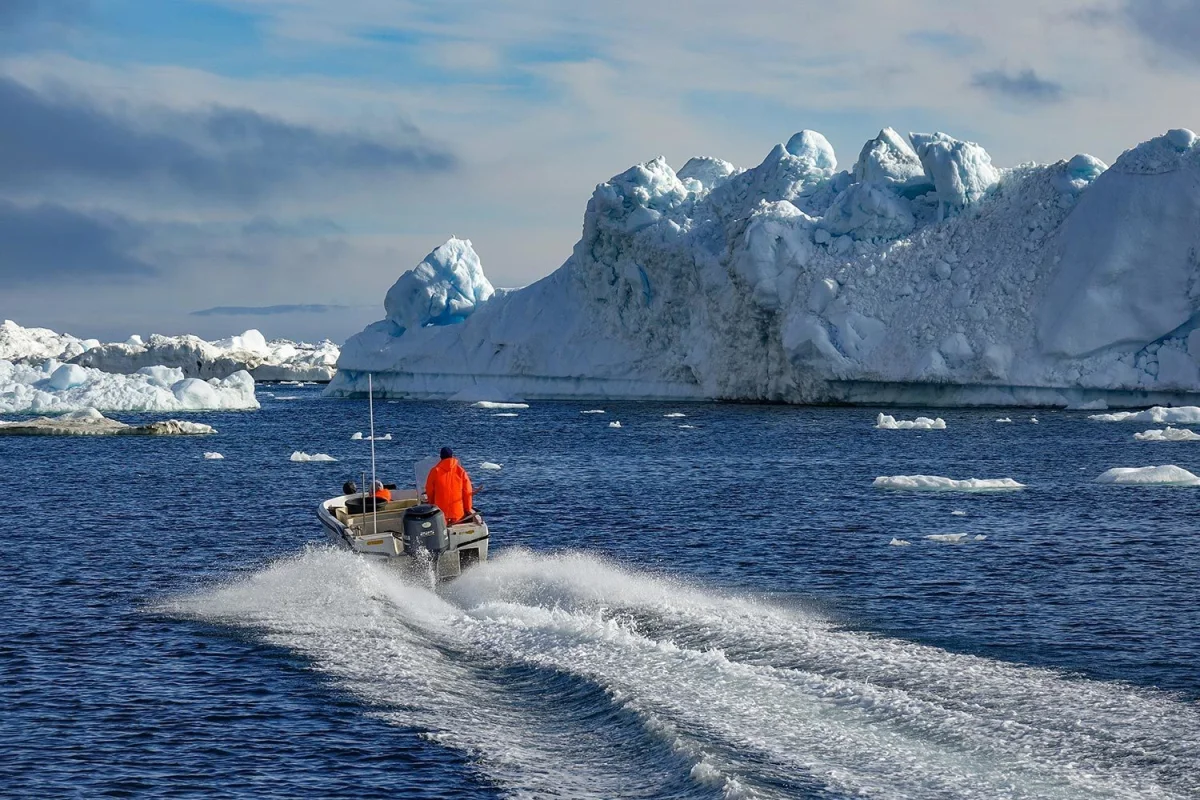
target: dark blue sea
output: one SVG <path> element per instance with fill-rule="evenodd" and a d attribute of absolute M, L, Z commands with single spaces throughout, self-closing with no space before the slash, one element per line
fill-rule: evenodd
<path fill-rule="evenodd" d="M 1200 474 L 1200 444 L 1135 442 L 1145 425 L 1091 422 L 1083 412 L 948 410 L 945 431 L 876 431 L 875 409 L 551 402 L 508 413 L 449 403 L 377 402 L 378 467 L 383 479 L 407 484 L 414 461 L 450 444 L 470 471 L 493 534 L 492 561 L 439 589 L 326 545 L 314 514 L 317 503 L 369 468 L 369 442 L 349 438 L 367 427 L 367 402 L 324 399 L 316 387 L 260 387 L 263 410 L 192 415 L 220 430 L 213 437 L 12 437 L 0 439 L 3 554 L 0 565 L 0 794 L 13 797 L 694 798 L 1197 798 L 1200 786 L 1200 488 L 1126 487 L 1093 483 L 1109 467 L 1175 464 Z M 1028 488 L 1006 493 L 914 493 L 874 488 L 874 477 L 903 474 L 1016 479 Z M 336 463 L 292 463 L 294 450 L 332 454 Z M 925 538 L 961 533 L 958 543 Z"/>

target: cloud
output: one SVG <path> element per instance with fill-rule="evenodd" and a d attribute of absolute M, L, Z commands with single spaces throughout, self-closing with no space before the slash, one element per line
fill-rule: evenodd
<path fill-rule="evenodd" d="M 1062 84 L 1039 77 L 1033 69 L 1026 69 L 1012 75 L 1003 70 L 993 70 L 975 73 L 971 82 L 971 86 L 997 96 L 1023 102 L 1048 104 L 1061 102 L 1064 98 L 1064 92 Z"/>
<path fill-rule="evenodd" d="M 1124 15 L 1136 30 L 1154 44 L 1166 47 L 1176 55 L 1200 64 L 1200 3 L 1195 0 L 1129 0 L 1124 7 Z"/>
<path fill-rule="evenodd" d="M 214 316 L 263 316 L 298 313 L 311 314 L 323 314 L 350 309 L 352 306 L 328 304 L 282 304 L 266 306 L 219 306 L 190 312 L 191 316 L 207 317 Z"/>
<path fill-rule="evenodd" d="M 915 30 L 906 34 L 905 39 L 911 44 L 941 53 L 951 57 L 960 58 L 976 54 L 983 49 L 982 43 L 978 38 L 949 31 L 935 30 Z"/>
<path fill-rule="evenodd" d="M 136 225 L 117 217 L 93 216 L 53 204 L 45 204 L 27 207 L 0 200 L 0 280 L 6 285 L 40 285 L 49 287 L 60 281 L 112 282 L 156 275 L 158 270 L 131 253 L 143 238 L 143 233 Z"/>
<path fill-rule="evenodd" d="M 388 142 L 350 132 L 327 131 L 277 118 L 247 108 L 219 107 L 197 110 L 142 109 L 134 116 L 103 108 L 62 90 L 45 94 L 9 78 L 0 79 L 0 181 L 0 189 L 37 189 L 49 179 L 71 182 L 86 178 L 97 182 L 170 188 L 197 197 L 248 204 L 295 185 L 302 177 L 330 178 L 384 174 L 444 172 L 453 169 L 457 161 L 446 149 L 426 142 L 412 126 L 397 132 L 396 141 Z"/>

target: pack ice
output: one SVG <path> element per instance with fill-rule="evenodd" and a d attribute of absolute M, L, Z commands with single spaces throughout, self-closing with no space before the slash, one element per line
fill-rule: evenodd
<path fill-rule="evenodd" d="M 25 328 L 10 320 L 4 320 L 0 327 L 0 358 L 16 363 L 39 364 L 47 359 L 66 361 L 112 373 L 131 374 L 145 367 L 163 366 L 181 369 L 187 378 L 225 378 L 240 370 L 249 371 L 257 381 L 327 381 L 331 379 L 340 350 L 337 345 L 328 340 L 313 344 L 282 339 L 267 340 L 259 330 L 251 329 L 241 334 L 214 341 L 207 341 L 192 335 L 170 336 L 152 334 L 147 341 L 135 334 L 124 342 L 103 344 L 95 339 L 82 339 L 43 328 Z"/>
<path fill-rule="evenodd" d="M 693 158 L 676 171 L 662 157 L 637 165 L 597 186 L 585 209 L 582 237 L 559 270 L 522 290 L 493 292 L 469 240 L 450 239 L 388 291 L 385 317 L 345 343 L 329 393 L 365 392 L 367 372 L 386 396 L 444 398 L 464 391 L 529 399 L 571 397 L 897 403 L 915 405 L 1047 405 L 1175 403 L 1200 389 L 1200 147 L 1191 131 L 1175 130 L 1125 151 L 1111 168 L 1087 154 L 1050 164 L 997 169 L 982 146 L 940 133 L 903 135 L 887 128 L 864 146 L 851 168 L 840 172 L 832 147 L 819 133 L 803 130 L 745 171 L 714 157 Z"/>
<path fill-rule="evenodd" d="M 0 360 L 0 413 L 23 414 L 59 414 L 90 409 L 124 412 L 142 411 L 160 412 L 258 409 L 254 379 L 245 371 L 236 372 L 224 379 L 203 380 L 185 377 L 181 369 L 158 366 L 143 368 L 130 375 L 112 374 L 74 364 L 64 364 L 52 359 L 37 366 Z"/>

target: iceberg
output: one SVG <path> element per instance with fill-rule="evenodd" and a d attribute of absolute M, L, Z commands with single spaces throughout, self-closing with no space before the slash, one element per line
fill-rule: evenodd
<path fill-rule="evenodd" d="M 888 544 L 891 546 L 911 546 L 911 542 L 901 539 L 893 537 Z"/>
<path fill-rule="evenodd" d="M 0 360 L 0 413 L 19 414 L 58 414 L 89 409 L 112 412 L 162 412 L 259 409 L 254 380 L 246 371 L 236 372 L 224 379 L 203 380 L 186 378 L 181 368 L 146 367 L 131 375 L 114 374 L 73 364 L 62 364 L 52 359 L 38 366 Z"/>
<path fill-rule="evenodd" d="M 293 451 L 290 457 L 290 461 L 299 463 L 320 462 L 336 462 L 337 459 L 327 454 L 321 453 L 310 454 L 302 451 Z"/>
<path fill-rule="evenodd" d="M 925 539 L 936 542 L 941 543 L 960 544 L 968 538 L 968 533 L 952 533 L 950 534 L 932 534 L 924 536 Z"/>
<path fill-rule="evenodd" d="M 68 334 L 60 334 L 45 328 L 25 328 L 10 320 L 4 320 L 0 325 L 0 359 L 16 363 L 39 363 L 49 359 L 64 361 L 71 359 L 100 344 L 96 339 L 82 340 Z"/>
<path fill-rule="evenodd" d="M 917 475 L 900 475 L 898 476 L 882 476 L 875 478 L 872 485 L 878 488 L 897 490 L 924 491 L 942 491 L 987 492 L 1020 490 L 1027 487 L 1011 478 L 991 479 L 968 479 L 958 480 L 939 476 Z"/>
<path fill-rule="evenodd" d="M 1200 440 L 1200 435 L 1189 429 L 1168 427 L 1164 429 L 1153 429 L 1134 434 L 1134 439 L 1140 441 L 1162 442 L 1193 441 Z"/>
<path fill-rule="evenodd" d="M 1052 164 L 997 168 L 983 146 L 941 133 L 903 135 L 887 128 L 865 146 L 851 170 L 841 171 L 827 139 L 806 130 L 773 147 L 759 165 L 743 170 L 711 157 L 691 158 L 677 174 L 663 157 L 638 164 L 597 186 L 584 210 L 581 237 L 560 269 L 521 290 L 487 292 L 481 264 L 466 240 L 451 239 L 390 289 L 383 319 L 345 342 L 328 395 L 364 395 L 371 375 L 378 395 L 400 398 L 500 397 L 747 401 L 955 406 L 1173 406 L 1200 395 L 1200 263 L 1200 146 L 1189 132 L 1174 131 L 1128 150 L 1110 167 L 1083 153 Z"/>
<path fill-rule="evenodd" d="M 224 460 L 224 455 L 218 452 L 210 451 L 202 453 L 205 460 Z"/>
<path fill-rule="evenodd" d="M 876 428 L 886 430 L 943 430 L 947 427 L 943 418 L 918 417 L 914 420 L 897 420 L 892 416 L 881 413 L 877 416 Z"/>
<path fill-rule="evenodd" d="M 480 468 L 484 470 L 494 471 L 498 471 L 502 469 L 502 465 L 498 463 L 488 461 L 484 461 L 480 463 Z"/>
<path fill-rule="evenodd" d="M 209 435 L 217 432 L 213 427 L 206 424 L 188 421 L 174 420 L 157 421 L 140 425 L 131 425 L 108 418 L 95 408 L 88 408 L 77 411 L 69 412 L 55 417 L 42 417 L 12 421 L 0 420 L 0 435 Z"/>
<path fill-rule="evenodd" d="M 1133 468 L 1112 468 L 1103 473 L 1094 480 L 1098 483 L 1126 485 L 1159 486 L 1200 486 L 1200 477 L 1180 467 L 1173 465 Z"/>

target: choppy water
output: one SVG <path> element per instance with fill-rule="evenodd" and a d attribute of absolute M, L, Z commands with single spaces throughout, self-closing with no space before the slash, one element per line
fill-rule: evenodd
<path fill-rule="evenodd" d="M 1200 796 L 1200 548 L 1194 528 L 1200 489 L 1103 487 L 1089 481 L 1108 467 L 1174 463 L 1200 473 L 1200 445 L 1133 442 L 1134 426 L 1087 422 L 1085 413 L 1046 413 L 944 412 L 946 432 L 875 431 L 869 409 L 544 403 L 509 418 L 455 404 L 383 403 L 377 406 L 381 471 L 403 482 L 412 461 L 449 442 L 472 472 L 495 536 L 492 562 L 435 593 L 386 568 L 322 545 L 314 504 L 365 468 L 369 443 L 348 438 L 364 427 L 365 403 L 321 400 L 314 390 L 285 387 L 257 413 L 198 415 L 221 431 L 206 439 L 0 439 L 0 492 L 8 549 L 0 570 L 0 791 L 14 796 L 639 797 L 1183 798 Z M 871 488 L 874 476 L 905 473 L 1016 478 L 1030 488 L 1011 494 L 902 494 Z M 339 463 L 291 463 L 295 449 L 334 454 Z M 987 538 L 946 545 L 922 537 L 961 532 Z"/>

